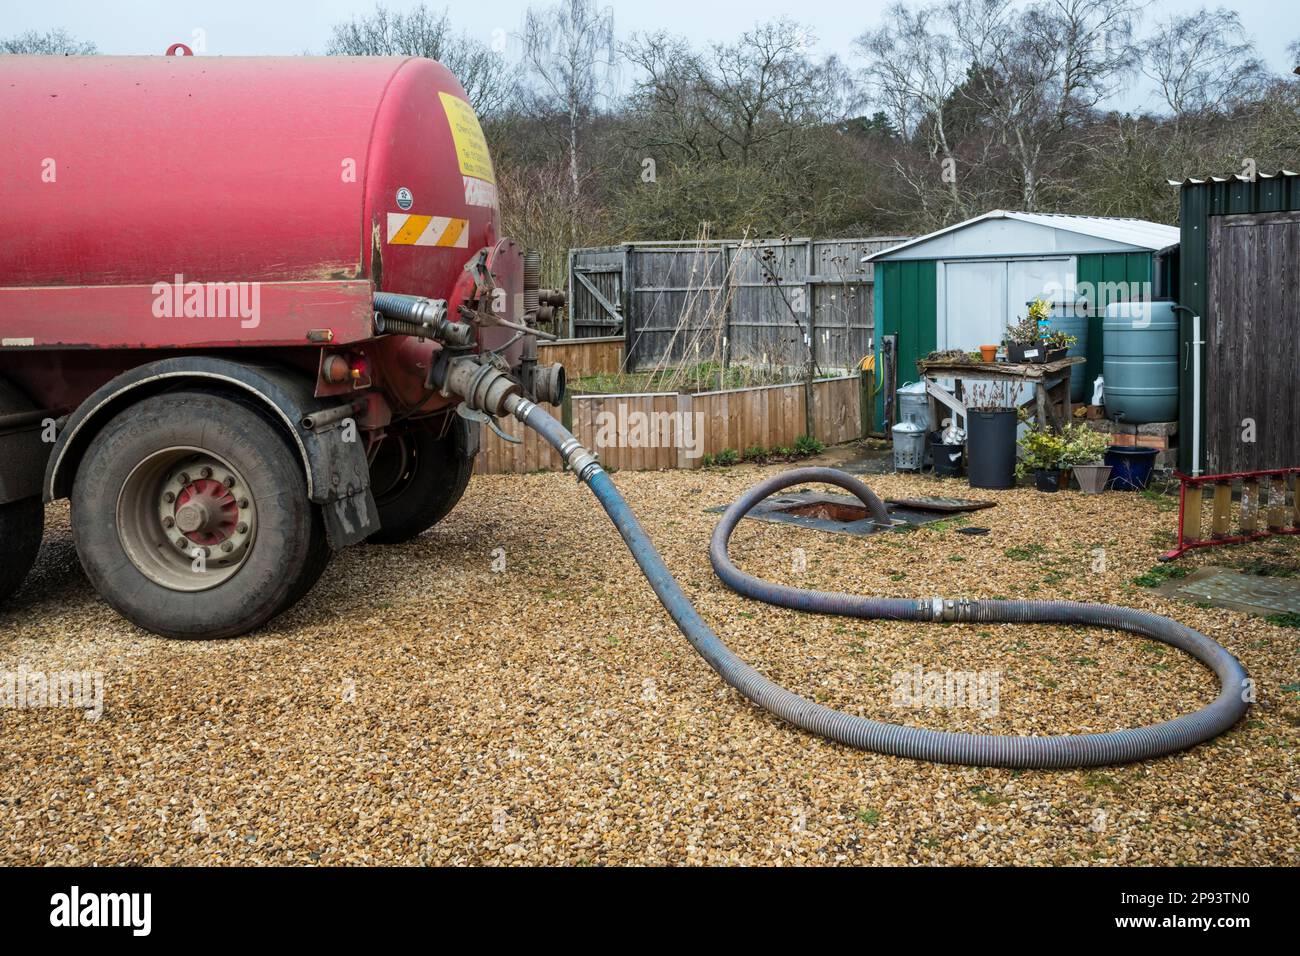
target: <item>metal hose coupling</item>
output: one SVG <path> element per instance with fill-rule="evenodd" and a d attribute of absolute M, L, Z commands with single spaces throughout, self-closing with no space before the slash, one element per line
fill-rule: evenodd
<path fill-rule="evenodd" d="M 447 301 L 394 293 L 376 292 L 373 298 L 375 311 L 374 328 L 375 334 L 402 334 L 441 341 L 453 346 L 462 347 L 474 344 L 475 333 L 472 326 L 447 319 Z"/>
<path fill-rule="evenodd" d="M 508 398 L 519 396 L 520 387 L 505 371 L 492 364 L 470 356 L 450 358 L 444 354 L 430 369 L 429 384 L 445 394 L 454 394 L 460 396 L 470 408 L 494 417 L 509 413 Z"/>
<path fill-rule="evenodd" d="M 927 606 L 923 601 L 921 605 L 923 611 L 928 611 L 928 619 L 933 621 L 948 622 L 966 622 L 975 620 L 977 603 L 968 598 L 946 599 L 939 597 L 933 597 Z"/>
<path fill-rule="evenodd" d="M 589 484 L 596 475 L 603 472 L 596 455 L 586 448 L 549 414 L 539 409 L 535 403 L 518 396 L 506 400 L 507 411 L 512 414 L 523 424 L 546 436 L 579 481 Z M 557 427 L 564 435 L 557 441 L 553 440 Z"/>

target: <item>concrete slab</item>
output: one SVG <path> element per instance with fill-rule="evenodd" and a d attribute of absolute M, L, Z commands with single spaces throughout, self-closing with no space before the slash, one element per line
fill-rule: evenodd
<path fill-rule="evenodd" d="M 1257 615 L 1300 614 L 1300 578 L 1246 574 L 1226 568 L 1208 566 L 1197 570 L 1185 578 L 1171 579 L 1160 585 L 1156 590 L 1171 597 Z"/>

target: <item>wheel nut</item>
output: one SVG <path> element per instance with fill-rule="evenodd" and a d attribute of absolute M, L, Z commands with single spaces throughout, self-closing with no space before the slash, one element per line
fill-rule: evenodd
<path fill-rule="evenodd" d="M 248 529 L 248 525 L 244 522 L 240 522 L 237 526 L 237 532 L 241 534 L 247 533 Z"/>
<path fill-rule="evenodd" d="M 163 498 L 164 502 L 168 503 L 172 503 L 176 500 L 176 495 L 170 491 L 164 492 Z"/>
<path fill-rule="evenodd" d="M 232 551 L 234 546 L 232 542 L 226 541 L 221 544 L 222 551 L 227 553 Z"/>
<path fill-rule="evenodd" d="M 166 516 L 162 519 L 162 523 L 164 527 L 169 529 L 174 526 L 174 519 L 170 516 Z"/>
<path fill-rule="evenodd" d="M 250 503 L 248 498 L 241 498 L 238 502 L 238 507 L 242 509 L 247 509 Z"/>
<path fill-rule="evenodd" d="M 236 483 L 234 476 L 227 476 L 224 481 L 225 486 L 228 488 L 233 488 Z"/>
<path fill-rule="evenodd" d="M 184 550 L 188 547 L 189 543 L 188 539 L 182 537 L 177 539 L 176 542 L 177 546 L 183 550 Z"/>
<path fill-rule="evenodd" d="M 210 479 L 213 473 L 211 467 L 203 467 L 200 472 L 201 477 L 205 479 Z"/>
<path fill-rule="evenodd" d="M 189 474 L 186 472 L 181 472 L 177 477 L 177 481 L 182 485 L 188 485 L 191 480 Z"/>

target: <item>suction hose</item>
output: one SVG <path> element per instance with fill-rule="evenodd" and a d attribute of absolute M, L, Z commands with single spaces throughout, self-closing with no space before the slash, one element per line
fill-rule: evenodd
<path fill-rule="evenodd" d="M 729 539 L 739 521 L 761 500 L 787 487 L 812 482 L 833 484 L 854 494 L 879 521 L 887 516 L 884 506 L 865 484 L 844 472 L 825 468 L 801 468 L 778 474 L 753 487 L 726 510 L 712 537 L 709 559 L 725 585 L 743 595 L 792 609 L 870 619 L 1031 623 L 1059 623 L 1119 629 L 1149 637 L 1189 652 L 1217 674 L 1222 688 L 1217 699 L 1203 709 L 1157 725 L 1092 734 L 1037 737 L 995 736 L 935 731 L 886 723 L 842 713 L 805 699 L 767 679 L 728 648 L 697 613 L 596 457 L 551 415 L 514 394 L 501 405 L 552 445 L 593 493 L 621 535 L 663 606 L 695 649 L 726 682 L 756 704 L 795 726 L 848 746 L 880 753 L 942 763 L 1023 768 L 1063 768 L 1117 764 L 1166 755 L 1211 739 L 1233 726 L 1246 710 L 1248 681 L 1244 668 L 1227 650 L 1198 632 L 1160 615 L 1117 606 L 1063 601 L 1027 601 L 876 598 L 796 588 L 762 580 L 739 570 L 726 553 Z"/>

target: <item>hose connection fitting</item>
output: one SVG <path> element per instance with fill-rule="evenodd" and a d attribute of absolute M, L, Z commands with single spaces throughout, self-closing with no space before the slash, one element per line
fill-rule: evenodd
<path fill-rule="evenodd" d="M 430 368 L 428 385 L 446 395 L 454 394 L 462 398 L 470 409 L 495 417 L 509 413 L 512 406 L 507 404 L 507 399 L 519 396 L 520 386 L 503 370 L 490 362 L 481 361 L 475 357 L 466 356 L 453 358 L 443 354 Z"/>
<path fill-rule="evenodd" d="M 567 437 L 558 443 L 553 445 L 580 482 L 587 483 L 598 473 L 602 471 L 596 455 L 584 447 L 574 436 L 565 432 Z M 538 406 L 529 400 L 517 397 L 507 401 L 507 406 L 515 417 L 526 426 L 538 429 L 538 423 L 529 423 L 529 416 L 537 410 Z M 554 423 L 553 417 L 543 412 L 545 419 L 542 425 Z"/>
<path fill-rule="evenodd" d="M 930 620 L 946 622 L 966 622 L 975 620 L 975 604 L 972 600 L 965 598 L 955 599 L 947 599 L 936 597 L 931 599 L 930 606 Z"/>
<path fill-rule="evenodd" d="M 447 320 L 447 301 L 393 293 L 377 292 L 374 296 L 374 330 L 376 334 L 401 334 L 440 341 L 454 347 L 465 347 L 475 344 L 475 330 L 468 324 Z"/>

